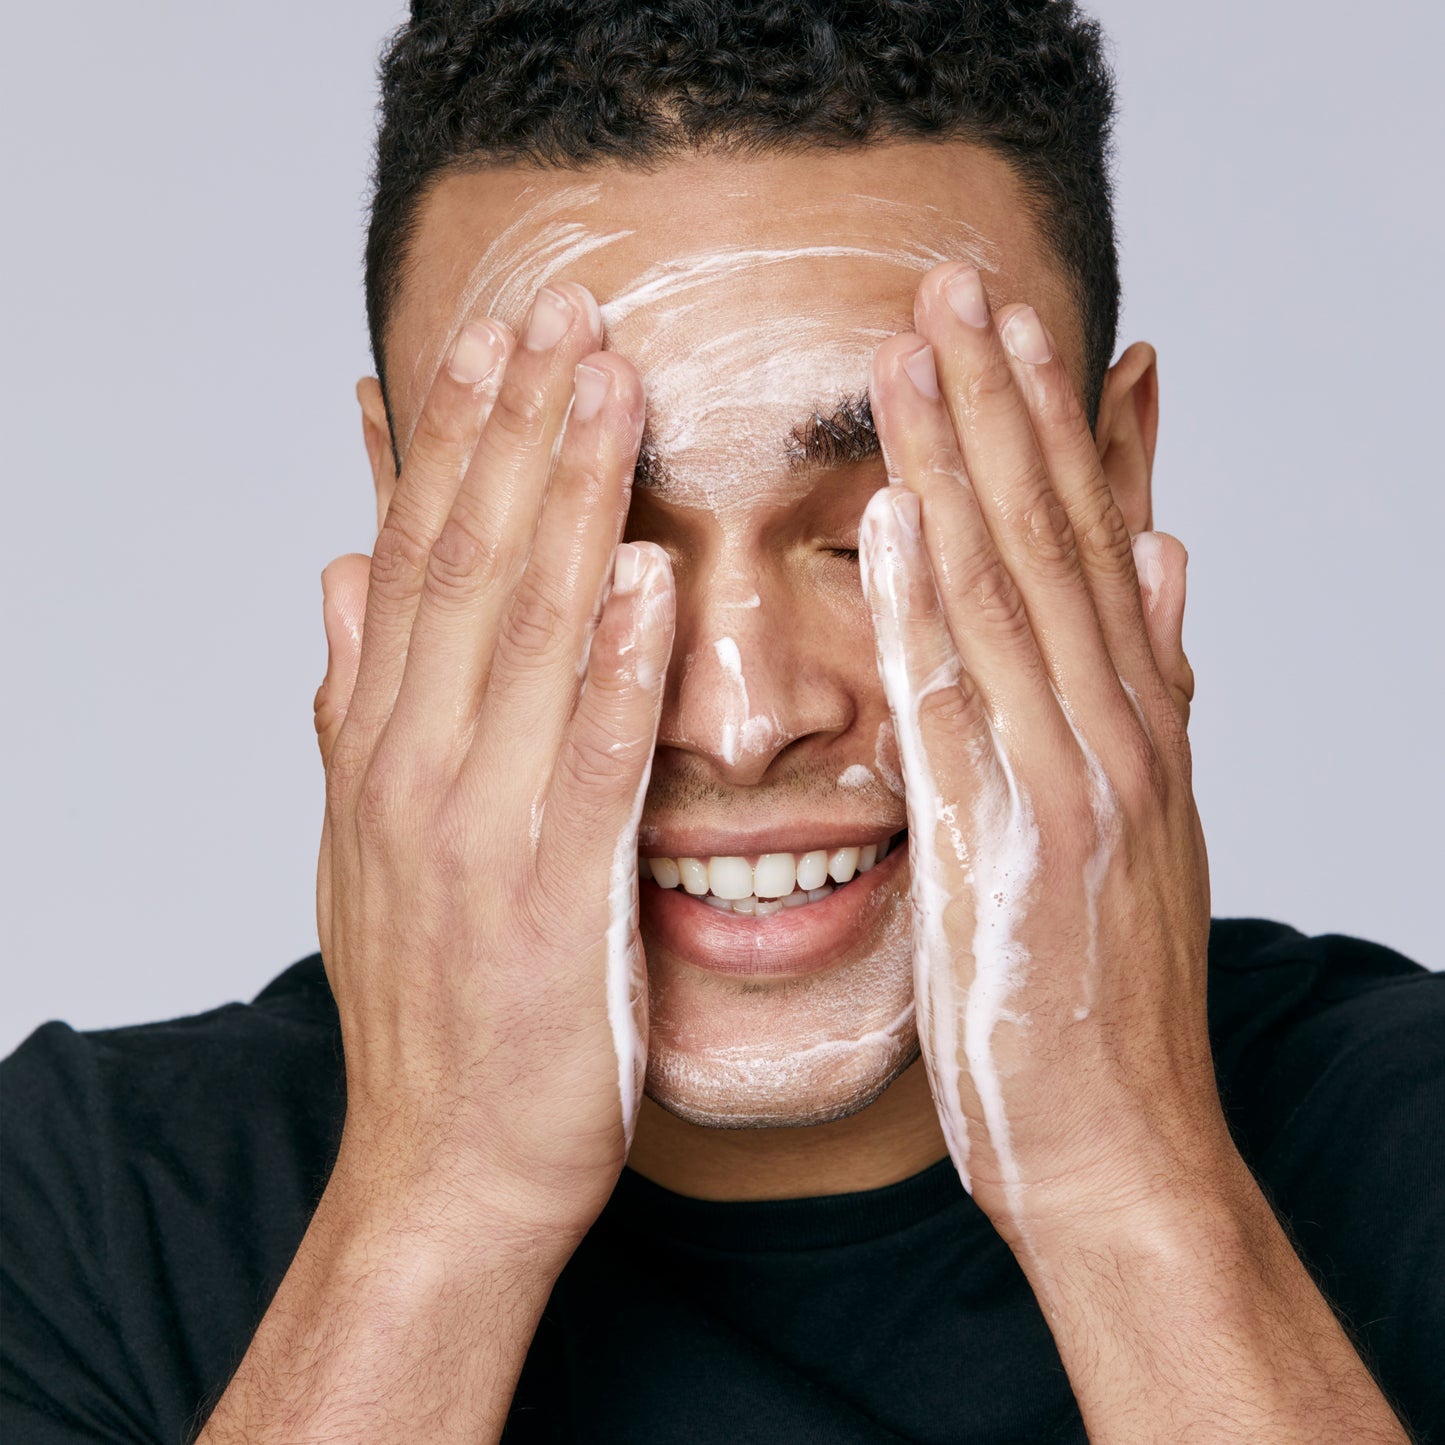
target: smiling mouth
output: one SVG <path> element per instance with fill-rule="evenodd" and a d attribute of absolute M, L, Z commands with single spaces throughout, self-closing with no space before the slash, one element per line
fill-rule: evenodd
<path fill-rule="evenodd" d="M 639 855 L 639 877 L 666 891 L 681 891 L 722 912 L 760 917 L 817 903 L 865 875 L 906 840 L 906 829 L 879 841 L 799 852 L 764 853 L 754 858 L 740 856 L 676 857 Z"/>

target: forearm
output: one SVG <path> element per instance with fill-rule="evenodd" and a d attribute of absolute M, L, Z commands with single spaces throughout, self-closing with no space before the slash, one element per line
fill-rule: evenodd
<path fill-rule="evenodd" d="M 1319 1441 L 1404 1442 L 1408 1437 L 1241 1161 L 1211 1197 L 1165 1200 L 1146 1212 L 1119 1213 L 1110 1220 L 1040 1234 L 1033 1257 L 1022 1259 L 1047 1316 L 1093 1442 L 1207 1441 L 1313 1445 Z"/>
<path fill-rule="evenodd" d="M 531 1243 L 513 1230 L 491 1227 L 485 1210 L 466 1209 L 467 1228 L 421 1220 L 393 1202 L 355 1199 L 344 1187 L 329 1187 L 294 1260 L 231 1382 L 196 1445 L 302 1445 L 306 1442 L 469 1442 L 498 1440 L 535 1327 L 568 1251 Z"/>

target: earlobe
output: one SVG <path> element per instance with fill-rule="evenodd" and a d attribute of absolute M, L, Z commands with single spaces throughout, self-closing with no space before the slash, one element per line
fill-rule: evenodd
<path fill-rule="evenodd" d="M 372 471 L 377 503 L 377 526 L 379 531 L 386 514 L 397 480 L 388 419 L 381 386 L 377 378 L 368 376 L 357 381 L 356 394 L 361 409 L 364 440 Z"/>
<path fill-rule="evenodd" d="M 1106 378 L 1095 434 L 1106 477 L 1132 534 L 1152 529 L 1152 472 L 1157 438 L 1159 407 L 1157 357 L 1153 347 L 1141 341 L 1130 346 L 1112 366 Z"/>

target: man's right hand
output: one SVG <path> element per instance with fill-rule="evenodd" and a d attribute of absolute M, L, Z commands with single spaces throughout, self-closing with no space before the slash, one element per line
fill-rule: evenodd
<path fill-rule="evenodd" d="M 329 659 L 315 714 L 328 788 L 316 897 L 321 950 L 341 1019 L 348 1107 L 332 1186 L 418 1228 L 519 1234 L 563 1263 L 609 1196 L 624 1161 L 646 1053 L 646 978 L 636 918 L 636 842 L 673 634 L 674 596 L 667 556 L 652 544 L 620 544 L 643 421 L 642 384 L 628 361 L 604 351 L 597 303 L 580 285 L 563 284 L 541 291 L 519 340 L 494 320 L 468 325 L 432 383 L 371 557 L 341 557 L 323 575 Z"/>
<path fill-rule="evenodd" d="M 622 1167 L 645 1056 L 646 982 L 636 916 L 636 843 L 673 633 L 674 591 L 666 555 L 648 544 L 619 545 L 642 426 L 642 385 L 628 362 L 604 352 L 597 304 L 577 285 L 541 291 L 520 343 L 492 321 L 465 328 L 428 395 L 371 557 L 339 558 L 323 576 L 330 662 L 315 707 L 328 793 L 317 888 L 322 954 L 340 1015 L 348 1103 L 338 1157 L 302 1243 L 197 1445 L 289 1445 L 298 1440 L 473 1442 L 500 1438 L 520 1370 L 557 1275 L 604 1204 Z"/>

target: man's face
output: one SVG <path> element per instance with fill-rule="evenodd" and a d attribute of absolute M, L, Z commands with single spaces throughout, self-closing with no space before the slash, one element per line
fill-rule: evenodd
<path fill-rule="evenodd" d="M 641 920 L 651 986 L 648 1094 L 681 1117 L 711 1125 L 805 1124 L 841 1117 L 870 1103 L 917 1055 L 913 997 L 902 779 L 855 558 L 860 512 L 887 476 L 861 412 L 872 353 L 884 337 L 910 328 L 920 274 L 941 260 L 966 257 L 979 264 L 995 302 L 1022 297 L 1036 306 L 1079 379 L 1082 340 L 1067 289 L 1036 235 L 1011 172 L 995 155 L 954 143 L 740 158 L 690 156 L 655 171 L 496 169 L 446 179 L 427 198 L 388 345 L 388 385 L 402 457 L 430 380 L 461 324 L 489 313 L 517 327 L 539 285 L 556 278 L 584 283 L 601 303 L 608 345 L 639 367 L 648 399 L 647 432 L 626 536 L 658 542 L 672 557 L 678 602 L 676 638 L 640 842 L 655 879 L 641 883 Z M 788 883 L 786 859 L 767 859 L 741 908 L 658 885 L 708 877 L 719 892 L 737 893 L 741 865 L 788 853 L 812 882 L 821 853 L 844 875 L 852 850 L 873 846 L 882 861 L 810 901 L 796 889 L 785 907 L 764 896 Z"/>

